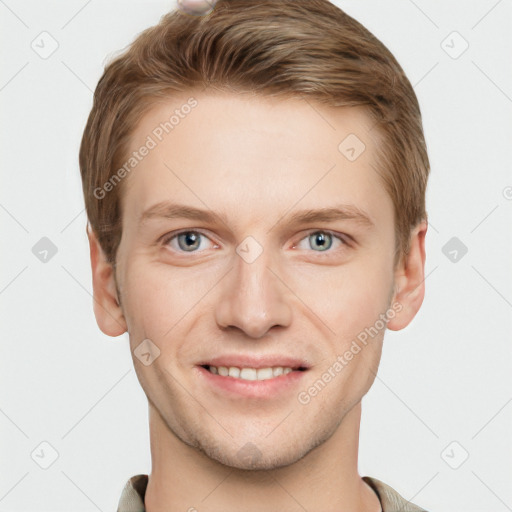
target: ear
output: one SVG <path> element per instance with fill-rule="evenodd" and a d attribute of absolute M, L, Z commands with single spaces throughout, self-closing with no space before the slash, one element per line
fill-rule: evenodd
<path fill-rule="evenodd" d="M 424 286 L 425 246 L 425 237 L 427 230 L 428 224 L 425 219 L 417 225 L 411 232 L 410 245 L 410 249 L 407 255 L 402 258 L 395 271 L 395 289 L 392 304 L 397 303 L 401 305 L 401 309 L 397 310 L 395 317 L 389 320 L 386 327 L 391 330 L 401 330 L 409 324 L 417 313 L 420 308 L 424 298 L 425 286 Z"/>
<path fill-rule="evenodd" d="M 93 304 L 94 312 L 98 326 L 104 334 L 114 337 L 122 335 L 127 329 L 126 322 L 118 300 L 113 265 L 108 262 L 93 230 L 88 228 L 87 233 L 89 240 L 93 287 Z"/>

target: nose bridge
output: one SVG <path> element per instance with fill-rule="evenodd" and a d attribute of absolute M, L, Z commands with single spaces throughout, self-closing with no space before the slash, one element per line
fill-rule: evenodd
<path fill-rule="evenodd" d="M 226 281 L 222 296 L 216 311 L 217 323 L 221 328 L 235 327 L 243 331 L 250 337 L 257 338 L 264 336 L 269 329 L 276 325 L 284 326 L 289 325 L 291 318 L 291 310 L 285 294 L 286 288 L 269 268 L 272 264 L 272 254 L 252 237 L 248 237 L 237 247 L 230 279 Z"/>

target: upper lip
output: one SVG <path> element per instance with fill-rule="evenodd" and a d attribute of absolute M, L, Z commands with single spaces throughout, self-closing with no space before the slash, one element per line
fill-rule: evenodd
<path fill-rule="evenodd" d="M 276 355 L 257 356 L 239 355 L 228 355 L 218 356 L 207 359 L 199 363 L 199 366 L 213 366 L 217 367 L 221 366 L 225 367 L 252 368 L 258 369 L 272 367 L 289 367 L 293 369 L 306 369 L 310 366 L 303 360 L 283 355 Z"/>

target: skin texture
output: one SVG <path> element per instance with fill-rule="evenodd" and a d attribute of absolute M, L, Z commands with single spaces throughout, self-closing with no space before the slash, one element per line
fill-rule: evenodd
<path fill-rule="evenodd" d="M 239 511 L 243 499 L 243 511 L 280 510 L 379 512 L 378 496 L 360 479 L 357 466 L 361 400 L 373 383 L 379 365 L 385 328 L 380 330 L 307 404 L 298 402 L 298 393 L 309 389 L 366 328 L 370 327 L 395 304 L 400 309 L 386 325 L 396 331 L 408 325 L 421 306 L 424 294 L 424 278 L 426 221 L 411 231 L 411 251 L 397 269 L 393 265 L 395 243 L 393 205 L 377 173 L 373 156 L 377 142 L 368 117 L 356 107 L 334 108 L 299 99 L 287 100 L 215 91 L 195 91 L 154 106 L 141 121 L 132 138 L 132 150 L 139 148 L 154 129 L 193 94 L 199 104 L 140 162 L 123 183 L 123 233 L 114 270 L 106 261 L 92 232 L 90 240 L 96 318 L 101 331 L 113 337 L 128 331 L 132 353 L 143 340 L 151 339 L 161 354 L 147 367 L 134 357 L 134 366 L 149 403 L 152 468 L 145 500 L 148 511 Z M 196 366 L 201 362 L 225 354 L 294 356 L 306 362 L 309 368 L 294 385 L 268 398 L 229 395 L 208 383 Z M 290 225 L 288 218 L 299 210 L 323 208 L 348 204 L 365 212 L 374 225 L 368 226 L 352 218 Z M 139 222 L 144 211 L 163 200 L 217 213 L 216 222 L 155 217 Z M 337 148 L 349 133 L 356 134 L 367 147 L 355 161 L 349 161 Z M 235 250 L 250 235 L 264 251 L 249 264 Z M 166 241 L 161 238 L 182 229 L 200 230 L 200 241 L 188 252 L 185 238 Z M 331 247 L 323 250 L 311 234 L 323 230 Z M 244 448 L 257 456 L 243 458 Z M 324 230 L 335 232 L 332 240 Z"/>

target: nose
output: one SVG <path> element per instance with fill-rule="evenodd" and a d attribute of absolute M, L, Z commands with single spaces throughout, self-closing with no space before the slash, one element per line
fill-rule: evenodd
<path fill-rule="evenodd" d="M 270 269 L 271 260 L 267 255 L 267 251 L 263 251 L 256 260 L 249 263 L 241 257 L 236 256 L 233 269 L 228 275 L 222 286 L 222 292 L 215 310 L 216 322 L 221 329 L 237 329 L 242 331 L 248 336 L 255 339 L 263 337 L 271 327 L 278 326 L 285 327 L 290 325 L 292 314 L 291 306 L 289 302 L 290 292 L 278 276 L 279 273 Z"/>

